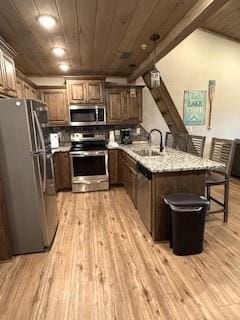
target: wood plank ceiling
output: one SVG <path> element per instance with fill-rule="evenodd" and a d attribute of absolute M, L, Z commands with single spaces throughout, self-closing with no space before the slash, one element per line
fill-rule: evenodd
<path fill-rule="evenodd" d="M 240 42 L 240 0 L 232 0 L 229 2 L 221 9 L 214 15 L 209 19 L 206 22 L 202 27 L 212 32 L 217 33 L 226 37 L 237 41 Z"/>
<path fill-rule="evenodd" d="M 58 62 L 65 61 L 71 64 L 70 75 L 79 74 L 129 75 L 131 71 L 128 65 L 133 63 L 139 65 L 149 54 L 153 49 L 149 39 L 150 35 L 155 32 L 159 33 L 162 39 L 167 35 L 197 1 L 197 0 L 105 0 L 1 0 L 0 13 L 0 33 L 18 53 L 16 60 L 17 67 L 24 73 L 28 75 L 55 75 L 63 73 L 58 68 Z M 57 18 L 57 26 L 51 31 L 46 31 L 38 24 L 37 17 L 41 14 L 49 14 Z M 63 59 L 55 58 L 50 51 L 55 46 L 60 46 L 67 49 L 67 56 Z M 131 56 L 127 59 L 120 59 L 122 52 L 129 52 Z M 143 42 L 149 46 L 144 52 L 140 47 Z"/>

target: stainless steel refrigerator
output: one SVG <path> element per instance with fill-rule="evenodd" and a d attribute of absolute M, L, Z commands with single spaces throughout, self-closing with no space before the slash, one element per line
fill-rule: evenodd
<path fill-rule="evenodd" d="M 43 251 L 50 247 L 54 238 L 58 223 L 57 197 L 56 197 L 54 173 L 53 161 L 50 144 L 49 134 L 47 126 L 48 120 L 46 105 L 38 101 L 21 99 L 0 99 L 0 175 L 3 181 L 4 190 L 7 210 L 9 229 L 11 246 L 13 254 L 20 254 Z"/>

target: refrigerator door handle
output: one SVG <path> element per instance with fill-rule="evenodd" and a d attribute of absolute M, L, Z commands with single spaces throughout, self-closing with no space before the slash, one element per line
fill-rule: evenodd
<path fill-rule="evenodd" d="M 46 150 L 45 146 L 44 139 L 41 127 L 36 111 L 34 110 L 33 112 L 34 118 L 38 132 L 41 143 L 42 150 L 38 150 L 32 154 L 35 156 L 35 155 L 37 156 L 43 154 L 43 177 L 42 181 L 43 189 L 43 193 L 45 193 L 46 189 L 46 154 Z"/>
<path fill-rule="evenodd" d="M 36 157 L 40 155 L 45 154 L 45 151 L 43 150 L 37 150 L 39 151 L 31 152 L 32 157 L 33 156 Z"/>

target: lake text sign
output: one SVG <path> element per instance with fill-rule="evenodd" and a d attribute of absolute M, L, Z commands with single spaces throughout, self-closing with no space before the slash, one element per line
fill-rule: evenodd
<path fill-rule="evenodd" d="M 190 90 L 188 91 L 184 91 L 184 107 L 183 114 L 184 124 L 187 125 L 203 125 L 205 124 L 206 104 L 207 91 L 201 90 Z"/>

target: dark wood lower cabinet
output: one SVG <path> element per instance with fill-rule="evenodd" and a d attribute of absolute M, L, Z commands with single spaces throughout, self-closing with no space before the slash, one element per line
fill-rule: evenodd
<path fill-rule="evenodd" d="M 164 202 L 164 197 L 169 194 L 174 193 L 194 193 L 200 196 L 205 195 L 205 171 L 203 170 L 201 171 L 172 172 L 166 173 L 157 173 L 153 175 L 152 184 L 152 230 L 151 234 L 154 241 L 166 241 L 170 239 L 170 220 L 168 208 Z"/>
<path fill-rule="evenodd" d="M 8 229 L 7 222 L 7 214 L 5 205 L 4 196 L 3 186 L 1 180 L 0 181 L 0 261 L 7 260 L 11 259 L 12 255 L 11 254 L 10 246 Z"/>
<path fill-rule="evenodd" d="M 154 241 L 158 242 L 161 241 L 168 241 L 170 238 L 170 218 L 168 208 L 164 202 L 164 197 L 169 193 L 188 192 L 195 193 L 199 195 L 204 195 L 205 187 L 205 170 L 200 171 L 196 171 L 157 173 L 153 173 L 149 192 L 150 194 L 150 210 L 139 214 L 146 226 L 146 221 L 150 221 L 149 226 L 147 229 L 150 233 Z M 137 207 L 138 187 L 138 179 L 137 162 L 125 152 L 120 150 L 118 152 L 118 181 L 123 184 L 128 194 L 136 207 Z M 136 208 L 140 211 L 140 208 Z"/>
<path fill-rule="evenodd" d="M 137 162 L 124 152 L 121 151 L 119 154 L 119 180 L 124 186 L 131 199 L 136 207 L 137 203 L 137 170 L 136 168 Z"/>
<path fill-rule="evenodd" d="M 111 150 L 108 150 L 108 167 L 109 175 L 110 185 L 115 185 L 121 183 L 119 179 L 119 150 L 115 149 Z"/>
<path fill-rule="evenodd" d="M 69 153 L 67 152 L 56 152 L 54 155 L 54 165 L 55 177 L 56 189 L 57 191 L 64 190 L 70 190 L 72 186 L 71 185 L 71 175 L 70 160 Z"/>

